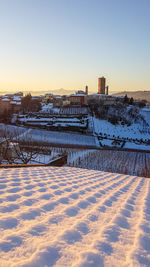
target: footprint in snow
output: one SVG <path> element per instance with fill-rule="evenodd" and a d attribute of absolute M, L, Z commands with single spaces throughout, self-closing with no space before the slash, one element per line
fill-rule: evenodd
<path fill-rule="evenodd" d="M 59 258 L 61 257 L 59 251 L 60 249 L 59 248 L 51 247 L 47 247 L 44 249 L 42 249 L 42 251 L 37 253 L 33 259 L 32 257 L 32 260 L 28 263 L 21 266 L 24 267 L 29 267 L 34 266 L 38 267 L 45 266 L 50 267 L 54 266 Z"/>
<path fill-rule="evenodd" d="M 77 207 L 71 207 L 67 209 L 66 210 L 65 212 L 66 214 L 67 215 L 70 217 L 73 217 L 77 215 L 79 210 L 78 209 Z"/>
<path fill-rule="evenodd" d="M 131 216 L 131 211 L 127 209 L 123 209 L 119 212 L 124 216 L 130 218 Z"/>
<path fill-rule="evenodd" d="M 15 218 L 10 218 L 12 217 L 5 219 L 4 220 L 0 220 L 0 228 L 5 229 L 3 230 L 10 229 L 17 227 L 18 223 L 18 220 Z"/>
<path fill-rule="evenodd" d="M 64 204 L 68 204 L 69 203 L 69 199 L 66 197 L 62 197 L 64 198 L 60 198 L 59 201 L 60 203 Z"/>
<path fill-rule="evenodd" d="M 11 193 L 16 193 L 22 190 L 22 189 L 18 187 L 15 187 L 10 189 L 6 192 Z"/>
<path fill-rule="evenodd" d="M 44 194 L 39 198 L 42 199 L 48 200 L 53 197 L 53 195 L 49 193 L 50 194 Z"/>
<path fill-rule="evenodd" d="M 111 255 L 113 251 L 113 250 L 112 246 L 108 243 L 104 242 L 100 242 L 98 241 L 94 247 L 96 249 L 103 254 L 103 253 L 107 255 Z"/>
<path fill-rule="evenodd" d="M 96 199 L 93 197 L 87 197 L 89 198 L 85 199 L 91 203 L 96 203 Z"/>
<path fill-rule="evenodd" d="M 88 226 L 85 222 L 81 222 L 77 224 L 76 229 L 81 232 L 81 233 L 85 235 L 88 234 L 89 230 Z"/>
<path fill-rule="evenodd" d="M 47 204 L 45 204 L 42 208 L 43 210 L 47 212 L 48 211 L 50 211 L 54 209 L 57 204 L 56 202 L 51 202 Z"/>
<path fill-rule="evenodd" d="M 73 199 L 78 199 L 79 195 L 76 193 L 72 193 L 69 197 Z"/>
<path fill-rule="evenodd" d="M 78 207 L 82 209 L 85 209 L 91 204 L 87 201 L 81 201 L 78 203 Z"/>
<path fill-rule="evenodd" d="M 81 264 L 78 265 L 78 267 L 103 267 L 104 265 L 102 257 L 99 256 L 101 255 L 91 252 L 85 252 L 87 253 L 83 253 L 81 257 L 82 257 Z"/>
<path fill-rule="evenodd" d="M 22 201 L 22 205 L 28 206 L 32 206 L 33 204 L 37 202 L 37 200 L 35 199 L 29 199 L 25 200 L 23 203 Z"/>
<path fill-rule="evenodd" d="M 31 228 L 32 229 L 28 232 L 33 236 L 41 236 L 46 230 L 46 226 L 41 224 L 39 225 L 37 225 Z"/>
<path fill-rule="evenodd" d="M 23 194 L 25 196 L 30 196 L 34 194 L 36 192 L 34 191 L 28 191 Z"/>
<path fill-rule="evenodd" d="M 54 216 L 49 219 L 49 223 L 53 224 L 57 224 L 63 220 L 63 216 L 59 215 L 56 215 Z"/>
<path fill-rule="evenodd" d="M 47 190 L 47 188 L 41 188 L 37 191 L 42 192 L 46 192 Z"/>
<path fill-rule="evenodd" d="M 23 220 L 34 220 L 36 217 L 41 215 L 41 210 L 39 209 L 34 209 L 36 210 L 32 210 L 28 212 L 22 214 L 21 217 Z"/>
<path fill-rule="evenodd" d="M 97 221 L 98 220 L 98 216 L 93 214 L 89 215 L 88 214 L 88 219 L 93 222 Z"/>
<path fill-rule="evenodd" d="M 130 226 L 126 218 L 122 216 L 123 217 L 120 216 L 116 218 L 114 222 L 117 223 L 115 224 L 122 228 L 126 229 L 130 229 Z"/>
<path fill-rule="evenodd" d="M 3 213 L 12 212 L 17 209 L 19 209 L 19 205 L 13 204 L 11 204 L 7 206 L 0 207 L 0 211 Z"/>
<path fill-rule="evenodd" d="M 150 237 L 147 235 L 142 236 L 144 235 L 140 236 L 139 240 L 140 246 L 141 248 L 145 250 L 149 255 L 150 253 Z"/>
<path fill-rule="evenodd" d="M 9 236 L 6 241 L 0 242 L 0 250 L 7 253 L 8 252 L 15 249 L 15 248 L 20 246 L 22 243 L 22 238 L 17 236 Z"/>
<path fill-rule="evenodd" d="M 106 230 L 104 232 L 104 236 L 106 236 L 108 242 L 115 242 L 119 241 L 120 232 L 118 227 L 114 225 L 112 226 L 111 226 Z"/>
<path fill-rule="evenodd" d="M 6 197 L 6 201 L 11 201 L 9 202 L 14 201 L 15 201 L 19 198 L 21 197 L 21 196 L 17 194 L 12 194 L 14 195 L 9 195 Z"/>
<path fill-rule="evenodd" d="M 66 231 L 62 236 L 62 239 L 68 243 L 66 244 L 75 244 L 73 243 L 77 242 L 81 241 L 82 237 L 80 233 L 78 231 L 74 230 L 70 230 Z"/>

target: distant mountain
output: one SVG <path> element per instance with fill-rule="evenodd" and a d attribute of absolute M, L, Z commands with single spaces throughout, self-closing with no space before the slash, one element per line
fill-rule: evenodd
<path fill-rule="evenodd" d="M 148 100 L 146 101 L 150 102 L 150 91 L 126 91 L 122 92 L 116 93 L 114 94 L 120 96 L 125 96 L 127 93 L 127 96 L 131 98 L 132 97 L 137 100 Z"/>
<path fill-rule="evenodd" d="M 68 90 L 61 88 L 62 89 L 50 90 L 47 92 L 54 94 L 58 95 L 56 94 L 61 95 L 67 95 L 75 93 L 75 90 Z"/>
<path fill-rule="evenodd" d="M 24 96 L 25 95 L 29 93 L 31 93 L 31 95 L 43 95 L 49 93 L 51 93 L 55 95 L 69 95 L 75 93 L 75 90 L 68 90 L 61 88 L 62 89 L 50 90 L 36 90 L 38 91 L 34 90 L 35 91 L 29 90 L 8 90 L 7 92 L 5 91 L 0 91 L 0 95 L 4 95 L 8 93 L 15 93 L 19 91 L 23 92 Z"/>

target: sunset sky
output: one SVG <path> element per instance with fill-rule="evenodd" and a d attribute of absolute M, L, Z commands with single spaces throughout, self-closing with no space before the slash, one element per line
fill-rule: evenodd
<path fill-rule="evenodd" d="M 97 77 L 105 76 L 111 91 L 138 90 L 150 90 L 150 0 L 0 0 L 0 91 L 37 90 L 52 90 L 62 88 L 69 90 L 74 90 L 83 89 L 87 83 L 91 92 L 97 92 Z"/>

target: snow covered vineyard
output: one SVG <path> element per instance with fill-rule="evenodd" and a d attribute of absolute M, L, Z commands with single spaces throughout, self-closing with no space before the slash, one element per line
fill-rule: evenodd
<path fill-rule="evenodd" d="M 70 166 L 88 169 L 98 170 L 108 172 L 113 172 L 125 174 L 141 176 L 146 177 L 150 177 L 150 153 L 133 152 L 125 151 L 120 151 L 102 150 L 104 151 L 98 150 L 85 150 L 85 152 L 80 152 L 80 155 L 78 152 L 78 157 L 73 157 L 71 158 L 68 151 L 68 165 Z"/>
<path fill-rule="evenodd" d="M 140 177 L 97 171 L 65 167 L 60 168 L 54 167 L 38 167 L 34 168 L 6 169 L 0 169 L 0 235 L 1 239 L 0 244 L 0 266 L 5 267 L 15 266 L 16 267 L 48 267 L 52 266 L 63 267 L 90 267 L 113 266 L 150 266 L 150 179 Z"/>

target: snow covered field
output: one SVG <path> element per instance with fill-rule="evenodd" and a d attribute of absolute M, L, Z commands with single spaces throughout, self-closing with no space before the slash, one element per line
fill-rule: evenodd
<path fill-rule="evenodd" d="M 42 142 L 52 144 L 68 145 L 79 146 L 94 147 L 96 148 L 97 146 L 96 141 L 96 137 L 89 135 L 73 133 L 69 133 L 54 131 L 50 131 L 35 129 L 29 129 L 24 127 L 20 127 L 9 125 L 8 124 L 7 129 L 11 132 L 12 136 L 16 131 L 19 135 L 20 140 L 21 138 L 23 139 L 27 136 L 33 141 L 41 143 L 39 142 Z M 0 128 L 3 129 L 5 129 L 5 125 L 4 124 L 0 124 Z"/>
<path fill-rule="evenodd" d="M 125 126 L 118 125 L 114 125 L 106 120 L 100 120 L 96 118 L 93 118 L 94 127 L 94 131 L 97 133 L 101 133 L 100 132 L 104 134 L 104 133 L 108 135 L 118 137 L 125 138 L 142 139 L 146 140 L 150 138 L 150 127 L 144 128 L 143 127 L 141 124 L 137 123 L 134 123 L 130 125 L 132 126 L 123 125 Z"/>
<path fill-rule="evenodd" d="M 69 133 L 50 131 L 40 130 L 34 129 L 30 129 L 30 135 L 32 136 L 32 140 L 41 142 L 43 141 L 48 143 L 57 144 L 77 145 L 80 146 L 87 146 L 96 147 L 96 144 L 95 137 L 93 136 L 84 135 L 80 134 Z"/>
<path fill-rule="evenodd" d="M 125 140 L 125 145 L 123 145 L 123 147 L 128 149 L 145 150 L 150 151 L 150 146 L 147 142 L 150 138 L 150 126 L 145 126 L 139 123 L 132 123 L 130 126 L 124 125 L 119 124 L 115 125 L 111 123 L 106 120 L 101 120 L 94 117 L 88 121 L 92 122 L 95 135 L 103 136 L 104 137 L 106 135 L 108 139 L 104 139 L 102 138 L 100 145 L 113 147 L 113 139 L 124 140 Z M 139 140 L 141 139 L 146 143 L 136 143 L 135 139 Z M 146 116 L 148 123 L 148 117 Z"/>
<path fill-rule="evenodd" d="M 108 172 L 115 172 L 125 174 L 135 175 L 139 176 L 150 177 L 150 153 L 132 152 L 122 151 L 102 150 L 104 151 L 92 150 L 86 150 L 85 153 L 81 152 L 77 155 L 79 156 L 74 159 L 73 157 L 72 159 L 68 158 L 68 165 L 71 166 L 82 168 L 97 170 Z"/>
<path fill-rule="evenodd" d="M 121 266 L 150 266 L 150 179 L 140 177 L 73 168 L 65 167 L 61 168 L 51 167 L 40 167 L 36 168 L 0 169 L 0 228 L 1 232 L 0 251 L 0 267 L 48 267 L 52 266 L 61 267 L 82 267 Z"/>

